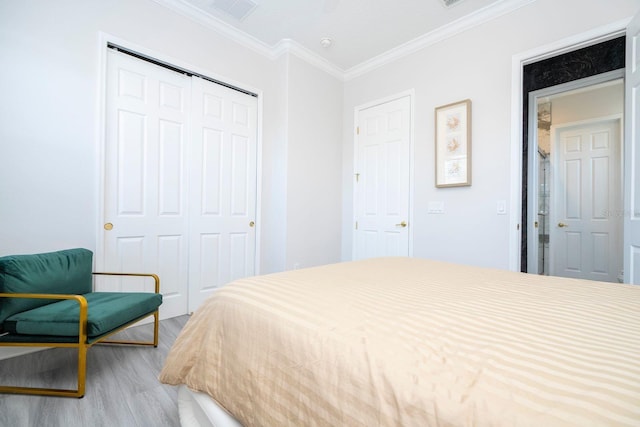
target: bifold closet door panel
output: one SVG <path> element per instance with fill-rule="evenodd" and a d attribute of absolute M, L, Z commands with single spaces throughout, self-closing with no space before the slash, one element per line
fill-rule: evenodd
<path fill-rule="evenodd" d="M 190 238 L 191 244 L 189 273 L 190 283 L 189 307 L 192 312 L 217 288 L 232 280 L 254 274 L 256 241 L 257 141 L 257 98 L 200 78 L 194 77 L 192 88 L 192 129 L 191 152 L 194 159 L 190 171 Z"/>

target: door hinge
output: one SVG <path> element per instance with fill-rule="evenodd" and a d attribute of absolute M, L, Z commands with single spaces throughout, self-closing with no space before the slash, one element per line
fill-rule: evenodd
<path fill-rule="evenodd" d="M 357 126 L 356 129 L 356 134 L 359 135 L 360 131 L 359 126 Z"/>
<path fill-rule="evenodd" d="M 356 220 L 355 225 L 355 230 L 358 230 L 358 223 Z"/>
<path fill-rule="evenodd" d="M 359 178 L 360 174 L 359 173 L 355 173 L 356 180 L 357 184 L 359 182 Z"/>

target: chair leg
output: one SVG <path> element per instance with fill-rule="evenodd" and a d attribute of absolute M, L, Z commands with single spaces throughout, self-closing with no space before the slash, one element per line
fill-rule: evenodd
<path fill-rule="evenodd" d="M 154 314 L 154 339 L 153 343 L 155 348 L 157 348 L 159 341 L 159 310 L 155 310 L 157 311 Z"/>
<path fill-rule="evenodd" d="M 78 363 L 77 372 L 78 376 L 77 383 L 77 393 L 79 398 L 84 397 L 85 392 L 86 374 L 86 367 L 87 347 L 84 345 L 80 345 L 78 349 Z"/>

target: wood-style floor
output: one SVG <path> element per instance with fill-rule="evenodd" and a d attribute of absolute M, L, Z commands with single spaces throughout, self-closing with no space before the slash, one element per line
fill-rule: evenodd
<path fill-rule="evenodd" d="M 179 426 L 177 403 L 177 388 L 159 383 L 157 378 L 169 349 L 187 320 L 188 315 L 160 321 L 159 348 L 130 346 L 97 345 L 89 349 L 87 359 L 86 395 L 82 398 L 69 398 L 34 396 L 0 394 L 0 427 L 150 427 Z M 71 349 L 50 349 L 0 361 L 0 383 L 7 385 L 65 388 L 75 388 L 77 376 L 77 353 Z M 146 324 L 128 329 L 116 336 L 125 339 L 152 339 L 152 324 Z"/>

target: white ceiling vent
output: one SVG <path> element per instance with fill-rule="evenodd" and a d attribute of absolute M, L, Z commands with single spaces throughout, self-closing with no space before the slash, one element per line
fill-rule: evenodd
<path fill-rule="evenodd" d="M 442 0 L 443 5 L 448 8 L 449 7 L 451 7 L 456 4 L 464 0 Z"/>
<path fill-rule="evenodd" d="M 256 1 L 250 0 L 213 0 L 213 7 L 220 11 L 225 13 L 239 20 L 245 19 L 249 14 L 253 12 L 257 5 Z"/>

